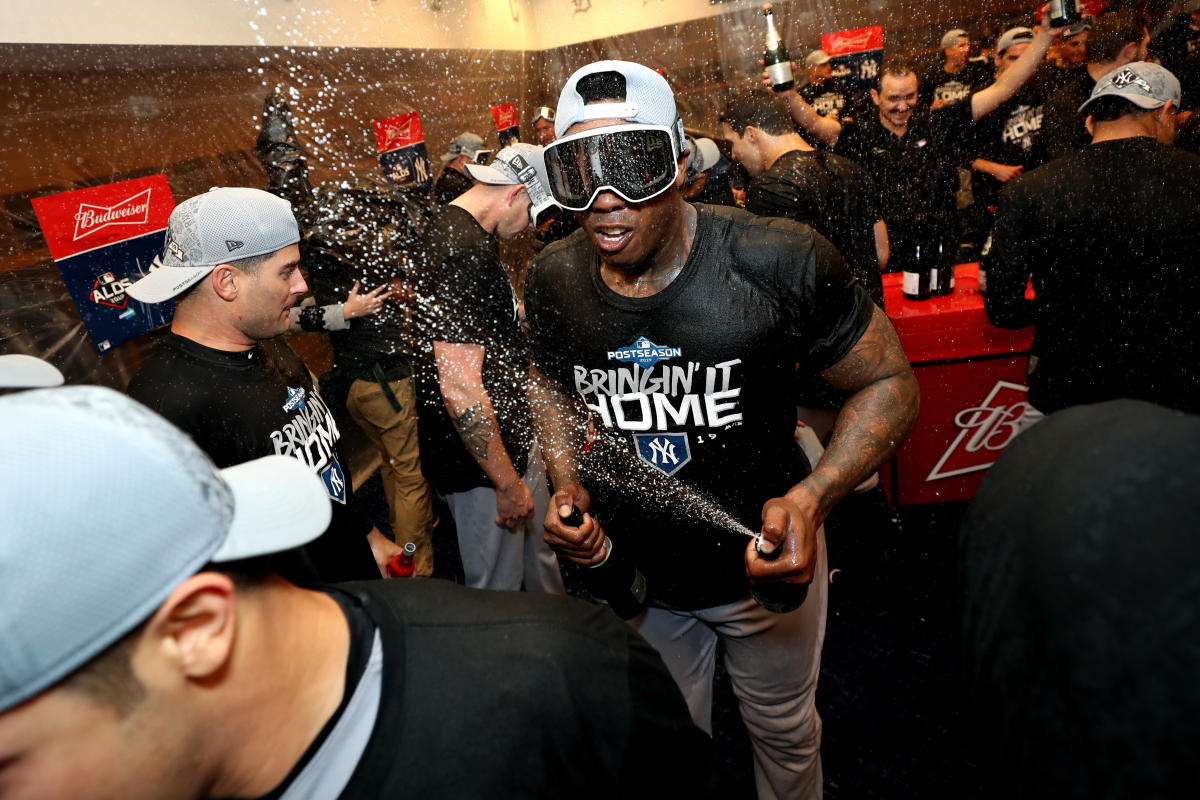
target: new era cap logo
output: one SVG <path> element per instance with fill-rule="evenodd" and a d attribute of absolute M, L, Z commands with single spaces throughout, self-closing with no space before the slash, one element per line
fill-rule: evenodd
<path fill-rule="evenodd" d="M 109 207 L 81 203 L 74 216 L 76 222 L 73 240 L 78 240 L 113 225 L 128 225 L 147 224 L 149 216 L 151 189 L 147 189 Z"/>
<path fill-rule="evenodd" d="M 244 242 L 240 241 L 232 240 L 225 240 L 225 244 L 229 252 L 232 252 L 244 246 Z"/>

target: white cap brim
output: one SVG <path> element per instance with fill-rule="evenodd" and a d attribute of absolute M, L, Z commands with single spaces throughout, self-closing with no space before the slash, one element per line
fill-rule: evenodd
<path fill-rule="evenodd" d="M 464 165 L 469 176 L 482 183 L 493 185 L 522 185 L 521 181 L 505 174 L 504 172 L 491 166 L 474 164 L 467 164 Z"/>
<path fill-rule="evenodd" d="M 712 168 L 720 160 L 720 152 L 718 147 L 713 140 L 706 138 L 696 139 L 696 144 L 700 161 L 700 171 L 703 172 Z"/>
<path fill-rule="evenodd" d="M 154 268 L 150 272 L 127 288 L 126 294 L 143 303 L 159 303 L 173 298 L 198 282 L 213 270 L 214 266 L 195 267 L 180 266 Z"/>
<path fill-rule="evenodd" d="M 36 388 L 60 386 L 64 383 L 64 378 L 60 371 L 51 364 L 33 356 L 18 354 L 0 355 L 0 388 Z"/>
<path fill-rule="evenodd" d="M 225 541 L 211 557 L 213 562 L 225 562 L 283 551 L 304 545 L 324 533 L 331 521 L 331 504 L 323 480 L 298 459 L 280 455 L 271 455 L 220 470 L 221 475 L 234 496 L 234 517 Z"/>

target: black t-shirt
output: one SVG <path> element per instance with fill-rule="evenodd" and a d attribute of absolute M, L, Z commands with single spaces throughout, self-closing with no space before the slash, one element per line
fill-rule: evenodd
<path fill-rule="evenodd" d="M 531 266 L 525 295 L 537 366 L 571 398 L 580 398 L 577 417 L 586 417 L 585 402 L 600 434 L 595 446 L 584 453 L 581 436 L 572 442 L 576 462 L 597 514 L 616 543 L 631 542 L 654 605 L 695 610 L 734 601 L 748 594 L 743 555 L 748 538 L 719 525 L 694 492 L 700 492 L 748 529 L 760 530 L 762 503 L 787 491 L 806 475 L 807 466 L 794 442 L 795 408 L 789 387 L 795 368 L 817 374 L 843 358 L 863 334 L 875 307 L 853 278 L 835 248 L 807 226 L 785 219 L 759 218 L 736 208 L 698 205 L 695 237 L 686 264 L 670 285 L 649 298 L 627 298 L 611 290 L 600 277 L 598 256 L 582 231 L 546 249 Z"/>
<path fill-rule="evenodd" d="M 1052 87 L 1051 71 L 1060 71 L 1056 68 L 1044 66 L 1009 99 L 978 121 L 974 127 L 974 156 L 1005 165 L 1021 165 L 1028 171 L 1044 162 L 1043 119 L 1044 105 Z M 996 181 L 990 176 L 983 176 L 989 181 Z"/>
<path fill-rule="evenodd" d="M 993 72 L 982 63 L 978 62 L 968 61 L 962 70 L 956 73 L 946 72 L 944 62 L 931 69 L 921 78 L 918 94 L 918 102 L 922 108 L 930 108 L 935 99 L 948 103 L 954 103 L 967 99 L 971 93 L 984 88 L 993 82 Z"/>
<path fill-rule="evenodd" d="M 1010 328 L 1035 324 L 1033 352 L 1038 358 L 1030 376 L 1030 402 L 1043 412 L 1119 397 L 1134 397 L 1193 412 L 1200 412 L 1200 339 L 1196 325 L 1196 301 L 1200 294 L 1200 272 L 1193 263 L 1200 248 L 1200 157 L 1142 136 L 1093 144 L 1011 183 L 1002 193 L 987 268 L 986 310 L 992 323 Z M 1031 272 L 1037 300 L 1024 299 L 1025 285 Z"/>
<path fill-rule="evenodd" d="M 493 407 L 505 447 L 517 473 L 523 475 L 534 435 L 526 396 L 529 368 L 529 344 L 520 324 L 516 295 L 499 256 L 496 242 L 465 209 L 451 205 L 437 211 L 414 254 L 415 264 L 413 274 L 417 298 L 417 384 L 421 399 L 419 432 L 423 472 L 441 492 L 457 492 L 492 484 L 464 444 L 442 400 L 432 342 L 481 345 L 484 349 L 482 381 Z"/>
<path fill-rule="evenodd" d="M 912 115 L 904 136 L 897 136 L 880 123 L 878 114 L 844 125 L 835 146 L 835 152 L 856 162 L 872 176 L 881 194 L 881 207 L 890 231 L 936 229 L 957 226 L 956 192 L 959 188 L 957 146 L 972 129 L 971 101 L 969 97 L 963 101 Z"/>
<path fill-rule="evenodd" d="M 470 178 L 447 164 L 442 171 L 435 183 L 433 192 L 435 201 L 441 205 L 445 205 L 468 190 L 473 186 L 473 182 Z"/>
<path fill-rule="evenodd" d="M 306 547 L 321 579 L 332 580 L 379 577 L 365 537 L 373 525 L 349 506 L 353 492 L 336 420 L 316 388 L 304 363 L 281 338 L 261 341 L 252 350 L 235 352 L 212 349 L 171 332 L 160 341 L 128 386 L 128 394 L 185 431 L 220 469 L 272 454 L 298 458 L 323 480 L 332 502 L 333 519 L 329 529 L 321 538 Z"/>
<path fill-rule="evenodd" d="M 855 163 L 827 151 L 807 151 L 793 150 L 782 155 L 761 175 L 753 180 L 747 190 L 745 210 L 761 216 L 787 217 L 810 225 L 835 245 L 860 283 L 878 306 L 883 307 L 883 294 L 873 226 L 882 218 L 877 188 L 869 175 Z"/>
<path fill-rule="evenodd" d="M 1084 123 L 1087 113 L 1079 111 L 1079 107 L 1088 100 L 1096 83 L 1085 69 L 1075 74 L 1073 79 L 1053 92 L 1044 105 L 1042 132 L 1047 160 L 1052 160 L 1076 151 L 1088 145 L 1092 139 Z"/>
<path fill-rule="evenodd" d="M 813 107 L 820 116 L 842 116 L 850 101 L 851 91 L 841 80 L 830 78 L 819 83 L 809 82 L 797 90 L 800 96 Z"/>

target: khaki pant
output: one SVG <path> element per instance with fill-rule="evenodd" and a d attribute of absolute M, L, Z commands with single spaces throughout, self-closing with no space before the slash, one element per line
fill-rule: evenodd
<path fill-rule="evenodd" d="M 431 489 L 421 471 L 418 441 L 416 403 L 412 379 L 406 378 L 388 383 L 401 408 L 395 411 L 377 381 L 357 380 L 351 385 L 346 404 L 350 414 L 380 451 L 382 459 L 380 474 L 384 492 L 389 506 L 389 521 L 397 544 L 414 543 L 417 549 L 414 559 L 416 576 L 430 576 L 433 570 L 433 547 L 431 535 L 434 524 Z"/>

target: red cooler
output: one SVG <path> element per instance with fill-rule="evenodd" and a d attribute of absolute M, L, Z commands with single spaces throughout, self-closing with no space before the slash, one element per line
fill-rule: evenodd
<path fill-rule="evenodd" d="M 978 264 L 965 264 L 955 267 L 956 284 L 953 294 L 912 302 L 902 298 L 900 272 L 882 276 L 887 311 L 920 384 L 922 410 L 912 432 L 882 476 L 893 506 L 970 499 L 987 469 L 1014 434 L 1026 407 L 1026 366 L 1032 341 L 1033 327 L 1014 331 L 997 328 L 987 322 L 978 285 Z"/>

